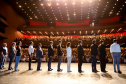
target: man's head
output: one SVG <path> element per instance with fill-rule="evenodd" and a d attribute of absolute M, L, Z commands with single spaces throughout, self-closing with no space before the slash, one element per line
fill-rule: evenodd
<path fill-rule="evenodd" d="M 117 40 L 115 39 L 112 41 L 115 43 L 117 43 Z"/>
<path fill-rule="evenodd" d="M 80 45 L 82 45 L 82 41 L 80 39 L 78 43 Z"/>
<path fill-rule="evenodd" d="M 104 44 L 104 41 L 102 40 L 99 41 L 101 42 L 99 43 Z"/>
<path fill-rule="evenodd" d="M 34 44 L 32 40 L 30 43 L 33 47 Z"/>
<path fill-rule="evenodd" d="M 6 47 L 7 45 L 7 43 L 3 43 L 3 46 Z"/>
<path fill-rule="evenodd" d="M 50 41 L 50 45 L 53 45 L 53 41 Z"/>
<path fill-rule="evenodd" d="M 39 42 L 38 47 L 42 47 L 42 44 L 40 43 Z"/>
<path fill-rule="evenodd" d="M 17 44 L 18 46 L 22 46 L 22 42 L 20 40 Z"/>
<path fill-rule="evenodd" d="M 62 41 L 60 40 L 59 39 L 59 44 L 62 45 Z"/>
<path fill-rule="evenodd" d="M 12 42 L 12 45 L 13 47 L 16 46 L 16 42 Z"/>
<path fill-rule="evenodd" d="M 71 43 L 69 41 L 67 44 L 67 47 L 70 47 L 71 45 Z"/>
<path fill-rule="evenodd" d="M 91 43 L 96 44 L 96 41 L 94 40 L 91 41 L 93 42 Z"/>

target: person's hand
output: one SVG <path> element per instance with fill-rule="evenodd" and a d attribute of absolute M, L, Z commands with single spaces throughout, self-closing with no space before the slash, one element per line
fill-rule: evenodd
<path fill-rule="evenodd" d="M 39 59 L 39 57 L 36 58 Z"/>

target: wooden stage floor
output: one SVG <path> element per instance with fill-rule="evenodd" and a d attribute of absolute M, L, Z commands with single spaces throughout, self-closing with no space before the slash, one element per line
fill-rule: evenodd
<path fill-rule="evenodd" d="M 61 67 L 63 70 L 63 72 L 57 72 L 57 63 L 52 63 L 52 68 L 55 69 L 51 72 L 48 72 L 47 69 L 47 63 L 42 63 L 41 65 L 42 71 L 36 71 L 37 63 L 32 63 L 32 67 L 33 69 L 32 71 L 28 71 L 28 63 L 19 63 L 19 67 L 20 71 L 19 72 L 9 71 L 7 70 L 8 66 L 8 63 L 5 63 L 5 68 L 7 69 L 1 70 L 0 71 L 0 84 L 126 84 L 126 64 L 121 64 L 120 69 L 121 67 L 122 74 L 114 73 L 113 69 L 113 65 L 111 64 L 107 64 L 107 69 L 108 73 L 101 73 L 103 72 L 93 73 L 91 71 L 91 63 L 83 63 L 82 67 L 84 71 L 82 74 L 78 73 L 78 65 L 77 63 L 73 63 L 71 64 L 71 68 L 72 72 L 70 73 L 67 72 L 67 64 L 62 62 Z M 97 64 L 97 70 L 101 71 L 100 70 L 100 66 L 101 65 Z M 13 65 L 14 67 L 14 62 Z"/>

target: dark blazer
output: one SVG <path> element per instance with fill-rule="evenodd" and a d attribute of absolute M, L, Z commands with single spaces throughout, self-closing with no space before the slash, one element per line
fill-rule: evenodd
<path fill-rule="evenodd" d="M 105 51 L 106 46 L 104 44 L 100 44 L 98 50 L 99 48 L 99 52 L 100 56 L 106 56 L 106 49 Z"/>
<path fill-rule="evenodd" d="M 63 51 L 61 46 L 59 44 L 57 48 L 58 56 L 62 56 L 63 55 Z"/>
<path fill-rule="evenodd" d="M 92 44 L 91 47 L 91 55 L 93 55 L 97 56 L 98 54 L 98 46 L 96 44 Z"/>
<path fill-rule="evenodd" d="M 9 57 L 14 57 L 16 54 L 16 50 L 13 50 L 15 49 L 11 46 L 10 48 Z"/>
<path fill-rule="evenodd" d="M 39 57 L 39 58 L 43 58 L 43 53 L 41 48 L 37 47 L 36 52 L 36 58 Z"/>
<path fill-rule="evenodd" d="M 54 51 L 52 47 L 51 46 L 50 44 L 48 47 L 48 56 L 51 57 L 49 56 L 54 56 Z"/>
<path fill-rule="evenodd" d="M 77 48 L 78 54 L 78 58 L 82 58 L 84 55 L 84 51 L 82 46 L 80 45 L 79 44 Z"/>

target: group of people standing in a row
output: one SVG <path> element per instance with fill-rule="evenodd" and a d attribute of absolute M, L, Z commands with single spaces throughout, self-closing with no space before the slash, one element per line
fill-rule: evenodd
<path fill-rule="evenodd" d="M 99 51 L 100 60 L 100 64 L 101 70 L 103 72 L 108 72 L 104 69 L 106 69 L 106 52 L 104 42 L 105 41 L 101 40 L 99 46 L 96 45 L 96 41 L 94 40 L 93 39 L 92 44 L 90 48 L 92 60 L 92 72 L 98 72 L 96 66 L 98 54 Z M 11 48 L 10 46 L 9 57 L 10 58 L 8 70 L 13 70 L 12 66 L 13 60 L 14 62 L 14 58 L 16 55 L 15 70 L 15 71 L 19 71 L 18 66 L 20 60 L 21 54 L 22 53 L 21 48 L 22 42 L 18 42 L 17 44 L 17 48 L 16 46 L 15 48 L 16 44 L 17 43 L 13 42 Z M 120 63 L 120 55 L 121 51 L 120 46 L 121 45 L 117 44 L 117 40 L 115 39 L 112 41 L 114 42 L 110 47 L 110 51 L 112 55 L 113 59 L 114 72 L 116 72 L 116 62 L 117 64 L 118 73 L 123 73 L 120 70 L 119 61 Z M 77 49 L 78 53 L 78 72 L 80 73 L 84 72 L 82 70 L 82 64 L 84 56 L 84 51 L 82 46 L 82 42 L 83 41 L 79 40 Z M 42 70 L 40 69 L 41 65 L 41 58 L 43 58 L 43 54 L 42 45 L 43 44 L 39 43 L 37 48 L 36 51 L 36 56 L 38 64 L 37 65 L 37 71 L 38 71 Z M 58 61 L 58 65 L 57 70 L 58 72 L 62 72 L 63 69 L 60 68 L 62 56 L 64 55 L 62 48 L 62 42 L 60 39 L 59 42 L 57 49 Z M 71 44 L 69 41 L 66 46 L 67 56 L 67 72 L 72 72 L 70 68 L 71 62 L 72 52 L 71 48 Z M 50 41 L 50 45 L 48 47 L 48 55 L 49 59 L 48 64 L 48 71 L 52 71 L 53 69 L 51 68 L 51 64 L 54 54 L 53 45 L 53 41 Z M 7 54 L 8 50 L 7 49 L 7 45 L 8 44 L 4 43 L 2 48 L 1 49 L 1 59 L 0 68 L 3 69 L 4 69 L 4 64 Z M 31 61 L 33 56 L 34 50 L 33 46 L 34 44 L 35 43 L 31 42 L 28 50 L 29 54 L 29 70 L 34 70 L 31 67 Z"/>

